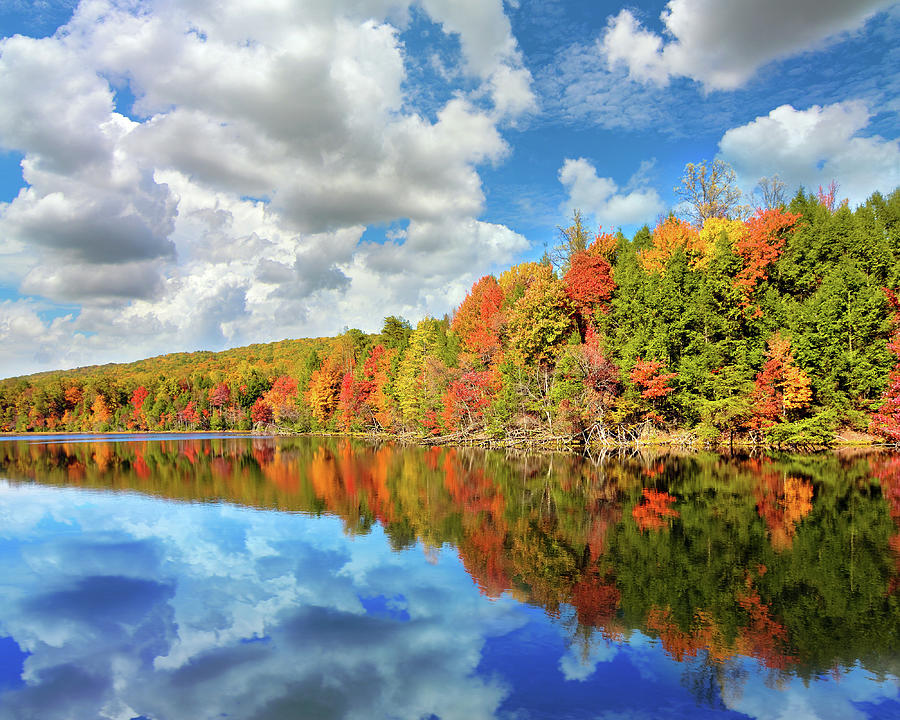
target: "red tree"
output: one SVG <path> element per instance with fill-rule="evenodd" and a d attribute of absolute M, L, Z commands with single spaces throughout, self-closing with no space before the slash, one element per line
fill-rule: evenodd
<path fill-rule="evenodd" d="M 766 278 L 768 269 L 778 258 L 787 240 L 788 233 L 796 228 L 801 216 L 774 208 L 764 210 L 760 208 L 753 217 L 746 222 L 747 232 L 735 241 L 734 252 L 742 258 L 744 267 L 735 276 L 735 286 L 742 294 L 741 307 L 747 310 L 751 305 L 751 295 L 758 283 Z M 756 307 L 754 315 L 759 316 L 762 312 Z"/>
<path fill-rule="evenodd" d="M 881 404 L 872 417 L 870 425 L 870 431 L 888 439 L 895 443 L 900 443 L 900 302 L 893 291 L 888 288 L 883 289 L 893 313 L 892 317 L 894 328 L 888 347 L 894 354 L 897 360 L 888 378 L 887 386 L 881 396 Z"/>
<path fill-rule="evenodd" d="M 566 292 L 570 299 L 583 326 L 592 324 L 594 308 L 599 308 L 605 313 L 608 309 L 606 304 L 615 288 L 610 264 L 604 257 L 588 252 L 579 252 L 570 257 L 570 266 L 564 277 Z"/>
<path fill-rule="evenodd" d="M 355 420 L 361 419 L 363 406 L 367 402 L 371 389 L 372 383 L 365 380 L 357 380 L 352 370 L 345 373 L 342 379 L 340 395 L 338 401 L 338 409 L 340 413 L 341 423 L 344 430 L 349 431 Z"/>
<path fill-rule="evenodd" d="M 641 397 L 645 399 L 653 399 L 666 396 L 675 390 L 667 382 L 677 377 L 677 373 L 668 373 L 662 372 L 665 368 L 663 363 L 655 360 L 651 361 L 638 358 L 630 374 L 631 381 L 641 388 Z"/>
<path fill-rule="evenodd" d="M 746 425 L 751 429 L 757 430 L 772 426 L 779 418 L 785 417 L 788 411 L 807 406 L 811 398 L 809 379 L 805 372 L 796 366 L 788 339 L 777 333 L 770 339 L 765 363 L 755 379 L 751 402 L 753 412 Z"/>
<path fill-rule="evenodd" d="M 188 426 L 192 427 L 199 423 L 201 419 L 200 415 L 197 411 L 194 400 L 190 400 L 183 410 L 178 413 L 178 420 Z"/>
<path fill-rule="evenodd" d="M 131 395 L 130 402 L 133 408 L 133 412 L 132 419 L 129 423 L 129 427 L 145 425 L 142 415 L 142 407 L 149 393 L 144 386 L 138 386 Z"/>
<path fill-rule="evenodd" d="M 219 409 L 230 401 L 230 390 L 227 384 L 223 382 L 221 382 L 209 390 L 208 398 L 210 405 Z"/>
<path fill-rule="evenodd" d="M 264 399 L 260 398 L 256 400 L 251 409 L 251 420 L 255 423 L 267 424 L 272 422 L 273 418 L 273 413 L 271 407 Z"/>
<path fill-rule="evenodd" d="M 363 379 L 367 384 L 364 390 L 366 394 L 365 399 L 374 422 L 381 428 L 390 428 L 394 421 L 394 403 L 388 392 L 388 386 L 391 376 L 391 368 L 393 359 L 397 352 L 396 348 L 389 350 L 382 345 L 378 345 L 373 348 L 364 364 L 363 371 Z"/>
<path fill-rule="evenodd" d="M 494 395 L 500 389 L 500 379 L 497 373 L 492 370 L 482 372 L 472 371 L 466 373 L 458 380 L 451 382 L 443 398 L 444 409 L 443 414 L 444 427 L 448 430 L 453 430 L 461 424 L 471 425 L 483 415 L 484 410 L 490 403 Z"/>
<path fill-rule="evenodd" d="M 144 386 L 140 386 L 135 389 L 131 396 L 130 401 L 136 414 L 140 412 L 144 403 L 144 402 L 149 395 L 149 393 Z"/>
<path fill-rule="evenodd" d="M 493 275 L 483 277 L 474 284 L 463 302 L 456 311 L 452 324 L 452 330 L 458 334 L 466 350 L 483 358 L 488 358 L 500 349 L 500 329 L 505 319 L 502 309 L 504 294 Z"/>
<path fill-rule="evenodd" d="M 296 419 L 297 411 L 296 405 L 298 385 L 296 378 L 285 375 L 281 375 L 274 381 L 271 388 L 264 394 L 263 398 L 272 411 L 274 419 L 279 422 Z"/>

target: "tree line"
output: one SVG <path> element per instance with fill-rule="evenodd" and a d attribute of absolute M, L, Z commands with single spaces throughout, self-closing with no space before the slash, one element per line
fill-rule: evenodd
<path fill-rule="evenodd" d="M 684 443 L 752 442 L 779 445 L 826 445 L 840 432 L 870 433 L 893 442 L 900 440 L 900 219 L 900 188 L 886 197 L 876 192 L 856 210 L 837 200 L 837 185 L 810 193 L 801 188 L 788 203 L 778 178 L 761 181 L 759 208 L 743 207 L 729 170 L 719 162 L 688 166 L 679 190 L 686 201 L 682 215 L 671 214 L 631 236 L 590 229 L 579 211 L 541 261 L 523 263 L 476 281 L 459 307 L 442 318 L 426 317 L 413 326 L 401 317 L 388 317 L 377 335 L 351 329 L 336 338 L 286 341 L 214 353 L 177 354 L 134 363 L 35 375 L 0 381 L 0 428 L 9 431 L 210 430 L 265 428 L 306 431 L 402 433 L 448 439 L 554 437 L 589 443 L 639 442 L 660 431 Z"/>

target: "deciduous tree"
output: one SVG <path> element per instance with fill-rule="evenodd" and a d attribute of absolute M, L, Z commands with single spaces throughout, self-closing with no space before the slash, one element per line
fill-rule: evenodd
<path fill-rule="evenodd" d="M 565 341 L 573 330 L 573 309 L 564 285 L 548 268 L 529 285 L 523 296 L 517 301 L 510 315 L 509 328 L 511 343 L 527 363 L 547 361 L 553 356 L 561 343 Z"/>
<path fill-rule="evenodd" d="M 454 315 L 451 328 L 459 337 L 465 350 L 486 361 L 499 351 L 501 346 L 501 329 L 505 321 L 505 314 L 503 310 L 503 293 L 497 281 L 491 274 L 483 277 L 475 283 Z"/>
<path fill-rule="evenodd" d="M 712 162 L 687 163 L 680 184 L 673 189 L 686 205 L 685 216 L 699 228 L 709 218 L 729 218 L 740 217 L 746 210 L 740 203 L 743 194 L 737 186 L 736 176 L 732 167 L 722 160 L 717 159 Z"/>

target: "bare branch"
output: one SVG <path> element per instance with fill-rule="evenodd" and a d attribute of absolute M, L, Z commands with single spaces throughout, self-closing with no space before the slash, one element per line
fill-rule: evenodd
<path fill-rule="evenodd" d="M 736 183 L 736 176 L 732 167 L 723 161 L 716 159 L 710 165 L 705 161 L 697 164 L 687 163 L 680 185 L 675 187 L 674 191 L 688 207 L 687 218 L 700 227 L 707 218 L 727 218 L 742 217 L 749 210 L 740 204 L 742 194 Z"/>
<path fill-rule="evenodd" d="M 754 193 L 760 200 L 760 206 L 764 209 L 777 209 L 785 206 L 785 183 L 780 180 L 779 175 L 775 174 L 769 177 L 763 177 L 759 179 Z"/>

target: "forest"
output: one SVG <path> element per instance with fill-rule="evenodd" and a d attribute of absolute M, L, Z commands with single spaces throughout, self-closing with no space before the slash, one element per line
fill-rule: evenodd
<path fill-rule="evenodd" d="M 553 439 L 571 444 L 630 444 L 659 441 L 699 447 L 733 443 L 814 447 L 842 441 L 900 442 L 900 204 L 900 188 L 885 196 L 876 192 L 854 210 L 839 200 L 837 184 L 810 193 L 802 188 L 788 201 L 777 177 L 761 181 L 755 209 L 742 204 L 729 167 L 717 162 L 688 165 L 679 189 L 686 209 L 642 228 L 631 237 L 590 228 L 578 210 L 540 262 L 523 263 L 476 281 L 460 305 L 442 318 L 425 317 L 413 326 L 402 317 L 386 317 L 380 334 L 351 329 L 337 337 L 276 342 L 223 351 L 174 354 L 133 363 L 89 367 L 0 380 L 0 430 L 8 432 L 260 430 L 283 432 L 370 433 L 452 442 L 514 443 Z"/>

